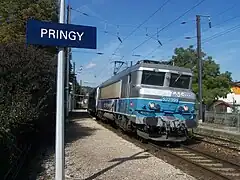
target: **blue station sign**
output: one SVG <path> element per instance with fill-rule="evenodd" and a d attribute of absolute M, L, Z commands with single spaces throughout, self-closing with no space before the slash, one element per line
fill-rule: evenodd
<path fill-rule="evenodd" d="M 27 36 L 26 38 L 27 44 L 44 45 L 48 46 L 69 47 L 81 48 L 90 49 L 96 49 L 97 47 L 97 36 L 96 27 L 69 24 L 65 24 L 49 22 L 35 20 L 31 19 L 32 20 L 28 20 L 27 25 L 27 33 L 26 31 Z"/>

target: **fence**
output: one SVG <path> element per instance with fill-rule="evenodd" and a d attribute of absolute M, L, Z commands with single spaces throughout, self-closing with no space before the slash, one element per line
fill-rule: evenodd
<path fill-rule="evenodd" d="M 234 127 L 240 131 L 240 114 L 238 113 L 218 113 L 211 111 L 206 111 L 205 113 L 205 117 L 204 122 L 209 123 L 220 125 L 222 125 L 230 127 Z"/>

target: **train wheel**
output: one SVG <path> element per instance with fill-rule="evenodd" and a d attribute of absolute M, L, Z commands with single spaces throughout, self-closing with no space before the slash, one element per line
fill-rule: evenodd
<path fill-rule="evenodd" d="M 147 144 L 148 142 L 148 140 L 142 137 L 138 136 L 138 140 L 142 143 Z"/>

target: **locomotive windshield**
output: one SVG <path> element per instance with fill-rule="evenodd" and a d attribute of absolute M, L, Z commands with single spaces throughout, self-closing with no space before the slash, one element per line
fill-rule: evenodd
<path fill-rule="evenodd" d="M 158 72 L 143 70 L 142 78 L 142 82 L 140 83 L 148 85 L 163 86 L 165 77 L 165 72 Z"/>
<path fill-rule="evenodd" d="M 189 89 L 189 85 L 191 77 L 192 76 L 186 75 L 171 73 L 171 77 L 169 87 L 181 88 L 185 89 Z"/>

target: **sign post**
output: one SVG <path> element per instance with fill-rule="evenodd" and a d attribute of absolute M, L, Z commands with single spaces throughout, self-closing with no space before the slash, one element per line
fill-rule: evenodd
<path fill-rule="evenodd" d="M 96 27 L 76 25 L 70 24 L 64 24 L 65 14 L 65 0 L 60 0 L 60 8 L 59 23 L 47 22 L 30 19 L 27 23 L 26 42 L 28 44 L 40 45 L 49 46 L 55 46 L 59 47 L 58 57 L 57 80 L 57 84 L 56 117 L 56 141 L 55 152 L 56 156 L 55 161 L 56 161 L 55 174 L 55 180 L 61 180 L 65 179 L 64 166 L 65 157 L 64 156 L 64 76 L 65 64 L 64 47 L 70 47 L 92 49 L 96 49 L 96 41 L 97 37 L 96 31 Z"/>
<path fill-rule="evenodd" d="M 65 66 L 64 57 L 64 48 L 61 47 L 59 50 L 58 55 L 57 79 L 57 91 L 56 96 L 57 94 L 56 101 L 56 126 L 55 155 L 55 180 L 64 180 L 65 178 L 65 173 L 64 169 L 65 165 L 65 159 L 64 154 L 65 156 L 64 149 L 64 123 L 65 125 L 64 118 L 64 71 L 65 69 L 64 64 Z M 64 23 L 65 15 L 65 0 L 61 0 L 60 3 L 60 8 L 59 23 Z M 40 32 L 41 32 L 41 37 L 43 37 L 43 31 L 47 31 L 42 28 Z"/>

